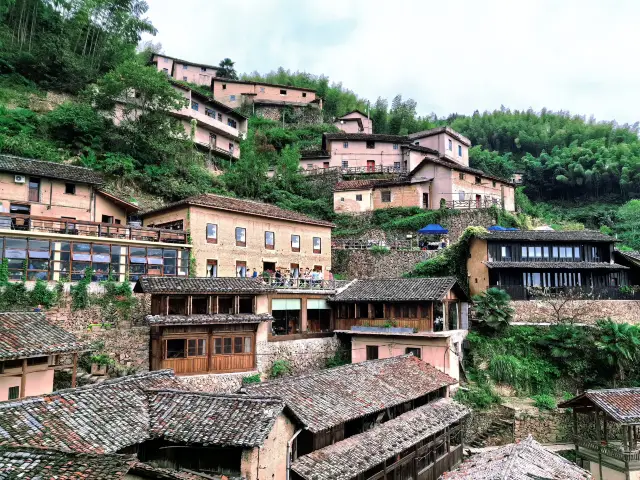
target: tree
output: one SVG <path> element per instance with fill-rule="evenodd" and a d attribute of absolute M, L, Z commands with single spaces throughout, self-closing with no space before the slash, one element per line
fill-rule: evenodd
<path fill-rule="evenodd" d="M 505 291 L 498 288 L 491 287 L 487 291 L 473 297 L 476 318 L 483 326 L 492 331 L 496 332 L 502 330 L 508 326 L 512 319 L 515 312 L 510 305 L 511 298 Z"/>
<path fill-rule="evenodd" d="M 268 162 L 264 156 L 257 153 L 255 148 L 254 133 L 250 131 L 246 139 L 242 141 L 240 145 L 241 153 L 240 159 L 231 165 L 231 167 L 223 174 L 223 181 L 228 188 L 239 196 L 256 199 L 260 199 L 267 188 L 267 182 Z"/>
<path fill-rule="evenodd" d="M 626 372 L 634 365 L 639 356 L 640 350 L 640 331 L 638 327 L 630 324 L 614 322 L 610 319 L 597 321 L 597 326 L 599 329 L 595 343 L 603 362 L 616 370 L 614 381 L 614 388 L 616 384 L 616 378 L 621 382 L 625 381 Z"/>
<path fill-rule="evenodd" d="M 302 181 L 303 180 L 299 172 L 300 164 L 300 154 L 297 148 L 287 145 L 281 152 L 276 163 L 274 180 L 277 188 L 291 192 L 298 192 Z"/>
<path fill-rule="evenodd" d="M 238 79 L 237 73 L 234 67 L 235 63 L 230 58 L 226 58 L 219 62 L 219 68 L 217 72 L 217 76 L 219 77 L 231 79 Z"/>
<path fill-rule="evenodd" d="M 636 250 L 640 250 L 640 200 L 631 200 L 619 208 L 616 215 L 618 222 L 615 223 L 614 230 L 620 234 L 620 238 L 630 247 Z"/>

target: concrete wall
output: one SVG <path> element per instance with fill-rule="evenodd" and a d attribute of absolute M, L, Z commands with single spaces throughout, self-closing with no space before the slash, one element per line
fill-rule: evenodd
<path fill-rule="evenodd" d="M 218 132 L 212 132 L 203 124 L 197 123 L 194 134 L 194 141 L 200 145 L 208 147 L 212 144 L 210 134 L 214 133 L 216 136 L 215 147 L 220 150 L 227 152 L 236 159 L 240 157 L 240 145 L 238 141 L 230 137 L 224 135 Z M 180 120 L 188 136 L 190 135 L 191 129 L 191 123 L 187 120 Z"/>
<path fill-rule="evenodd" d="M 469 166 L 469 156 L 468 147 L 460 142 L 452 136 L 445 132 L 435 135 L 433 135 L 426 137 L 414 139 L 413 144 L 438 150 L 443 155 L 449 159 L 455 161 L 464 165 Z M 462 151 L 462 156 L 458 155 L 458 147 L 461 147 Z M 449 150 L 449 140 L 451 140 L 452 148 Z"/>
<path fill-rule="evenodd" d="M 297 264 L 302 268 L 321 266 L 323 271 L 331 265 L 331 229 L 327 227 L 248 215 L 240 213 L 191 206 L 189 216 L 186 208 L 176 209 L 169 212 L 162 212 L 145 217 L 145 224 L 153 223 L 157 224 L 172 220 L 182 219 L 186 229 L 190 230 L 194 253 L 197 263 L 196 276 L 205 276 L 207 260 L 218 260 L 218 277 L 236 277 L 236 261 L 244 261 L 250 272 L 255 267 L 260 273 L 263 268 L 263 262 L 273 262 L 278 267 L 289 268 L 292 263 Z M 218 225 L 218 240 L 216 244 L 207 243 L 206 226 L 209 223 Z M 246 247 L 236 246 L 235 235 L 235 227 L 246 228 Z M 272 251 L 265 248 L 265 231 L 275 232 L 275 246 Z M 294 234 L 300 236 L 300 252 L 293 252 L 291 248 L 291 238 Z M 313 237 L 321 237 L 321 254 L 313 254 Z"/>
<path fill-rule="evenodd" d="M 35 396 L 50 393 L 53 391 L 53 383 L 54 369 L 48 369 L 27 373 L 24 396 Z M 21 376 L 4 376 L 0 378 L 0 402 L 8 400 L 9 387 L 21 387 Z"/>
<path fill-rule="evenodd" d="M 289 440 L 293 435 L 295 431 L 295 426 L 282 412 L 278 417 L 272 429 L 267 438 L 261 446 L 243 452 L 241 463 L 241 475 L 247 480 L 263 480 L 286 479 L 287 455 L 287 444 Z"/>
<path fill-rule="evenodd" d="M 217 69 L 208 67 L 203 71 L 201 67 L 188 63 L 175 61 L 171 58 L 160 55 L 153 55 L 153 61 L 157 63 L 157 67 L 158 71 L 165 71 L 170 76 L 173 70 L 173 77 L 177 80 L 186 81 L 200 85 L 210 87 L 212 78 L 216 76 Z M 186 70 L 183 66 L 187 66 Z"/>
<path fill-rule="evenodd" d="M 252 99 L 259 100 L 267 100 L 280 102 L 309 103 L 313 102 L 316 98 L 315 92 L 297 89 L 289 86 L 277 86 L 266 84 L 243 83 L 231 82 L 221 78 L 216 78 L 213 82 L 213 97 L 219 101 L 234 108 L 240 107 L 243 102 L 243 95 L 250 94 Z M 285 95 L 281 94 L 281 90 L 287 91 Z M 235 96 L 234 100 L 231 96 Z"/>
<path fill-rule="evenodd" d="M 373 210 L 373 195 L 374 193 L 372 189 L 367 189 L 365 190 L 339 191 L 333 192 L 334 206 L 334 211 L 342 213 L 359 213 Z M 356 200 L 357 195 L 361 195 L 362 200 Z"/>
<path fill-rule="evenodd" d="M 594 324 L 596 320 L 610 318 L 614 321 L 622 323 L 640 324 L 640 301 L 628 300 L 572 300 L 567 303 L 551 300 L 545 301 L 534 300 L 530 301 L 514 301 L 510 304 L 515 310 L 514 322 L 546 323 L 554 321 L 556 317 L 553 306 L 561 309 L 561 316 L 571 317 L 578 316 L 578 322 L 588 324 Z"/>
<path fill-rule="evenodd" d="M 489 287 L 489 275 L 488 268 L 483 262 L 488 260 L 487 240 L 475 238 L 470 241 L 470 256 L 467 262 L 467 271 L 469 278 L 469 287 L 471 295 L 475 295 L 487 290 Z"/>
<path fill-rule="evenodd" d="M 366 141 L 358 141 L 333 140 L 328 141 L 327 150 L 331 153 L 330 167 L 341 167 L 344 160 L 348 162 L 348 167 L 367 167 L 367 161 L 374 161 L 376 167 L 382 166 L 389 167 L 393 167 L 397 162 L 401 167 L 403 158 L 402 151 L 399 144 L 395 144 L 391 142 L 375 141 L 375 148 L 371 149 L 366 147 Z M 318 168 L 322 168 L 322 161 L 317 161 Z M 343 147 L 345 142 L 347 142 L 347 148 Z M 305 168 L 307 163 L 312 163 L 305 161 Z"/>

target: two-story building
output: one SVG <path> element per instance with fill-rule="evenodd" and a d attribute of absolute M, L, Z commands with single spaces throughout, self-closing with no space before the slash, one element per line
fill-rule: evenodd
<path fill-rule="evenodd" d="M 104 180 L 100 174 L 88 168 L 5 155 L 0 155 L 0 259 L 7 259 L 10 279 L 21 279 L 26 273 L 26 280 L 77 280 L 83 277 L 86 268 L 92 268 L 95 280 L 105 280 L 110 273 L 115 280 L 122 281 L 128 277 L 134 281 L 140 275 L 187 276 L 189 268 L 189 251 L 185 231 L 144 228 L 137 223 L 128 223 L 128 217 L 139 210 L 135 204 L 119 198 L 104 190 Z"/>
<path fill-rule="evenodd" d="M 473 296 L 491 287 L 498 287 L 508 292 L 515 301 L 533 298 L 538 294 L 552 294 L 562 292 L 585 293 L 606 298 L 616 294 L 622 286 L 628 285 L 627 267 L 614 263 L 613 253 L 616 239 L 596 231 L 493 231 L 472 239 L 470 243 L 470 255 L 467 261 L 470 291 Z"/>
<path fill-rule="evenodd" d="M 248 123 L 247 117 L 218 101 L 180 83 L 172 82 L 174 88 L 185 97 L 185 106 L 172 114 L 181 120 L 187 134 L 191 136 L 192 123 L 195 119 L 194 142 L 199 146 L 215 154 L 225 157 L 240 158 L 240 141 L 246 136 Z"/>
<path fill-rule="evenodd" d="M 469 148 L 471 144 L 470 140 L 466 137 L 447 126 L 448 127 L 439 127 L 411 134 L 408 137 L 410 145 L 425 147 L 437 151 L 448 160 L 467 166 L 469 166 Z"/>
<path fill-rule="evenodd" d="M 410 353 L 457 380 L 460 376 L 459 368 L 462 358 L 462 343 L 468 332 L 469 298 L 453 277 L 438 278 L 410 278 L 354 280 L 328 300 L 334 311 L 335 332 L 351 341 L 351 358 L 353 362 L 393 357 Z"/>
<path fill-rule="evenodd" d="M 294 107 L 315 107 L 322 111 L 322 99 L 317 96 L 315 90 L 306 88 L 260 82 L 226 79 L 228 78 L 214 78 L 212 82 L 213 97 L 218 101 L 232 108 L 238 108 L 249 105 L 271 107 L 282 107 L 286 105 Z"/>
<path fill-rule="evenodd" d="M 331 237 L 332 223 L 321 220 L 265 203 L 211 194 L 204 194 L 182 200 L 143 214 L 145 225 L 161 228 L 175 228 L 189 231 L 196 265 L 195 276 L 220 277 L 251 276 L 279 270 L 287 276 L 295 279 L 302 278 L 307 270 L 323 272 L 331 267 Z"/>
<path fill-rule="evenodd" d="M 157 68 L 157 70 L 176 80 L 192 83 L 206 87 L 210 87 L 213 79 L 217 73 L 218 67 L 212 65 L 196 63 L 171 57 L 166 55 L 153 53 L 150 58 L 149 62 Z"/>
<path fill-rule="evenodd" d="M 88 349 L 88 345 L 78 340 L 75 336 L 48 322 L 44 313 L 28 312 L 9 312 L 0 314 L 0 402 L 31 396 L 46 394 L 53 391 L 54 372 L 60 365 L 60 355 L 73 355 L 72 386 L 75 386 L 76 378 L 78 353 Z"/>
<path fill-rule="evenodd" d="M 335 120 L 334 125 L 345 133 L 356 133 L 373 134 L 373 123 L 368 114 L 365 114 L 359 110 L 354 110 L 344 115 L 339 117 Z"/>

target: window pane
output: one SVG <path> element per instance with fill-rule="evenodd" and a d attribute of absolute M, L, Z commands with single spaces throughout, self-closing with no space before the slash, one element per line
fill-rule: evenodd
<path fill-rule="evenodd" d="M 223 344 L 224 348 L 223 350 L 224 354 L 232 354 L 232 338 L 230 337 L 228 337 L 223 339 Z"/>
<path fill-rule="evenodd" d="M 536 258 L 541 258 L 542 256 L 542 247 L 535 247 L 535 254 Z"/>
<path fill-rule="evenodd" d="M 251 353 L 251 337 L 244 337 L 244 353 Z"/>
<path fill-rule="evenodd" d="M 576 246 L 575 248 L 574 246 L 574 258 L 576 259 L 580 259 L 580 247 Z"/>
<path fill-rule="evenodd" d="M 527 258 L 527 247 L 523 246 L 522 249 L 521 254 L 522 258 Z"/>
<path fill-rule="evenodd" d="M 196 340 L 194 339 L 189 339 L 188 342 L 188 356 L 196 356 Z"/>
<path fill-rule="evenodd" d="M 205 356 L 206 354 L 206 340 L 204 339 L 198 339 L 198 355 L 201 356 Z"/>
<path fill-rule="evenodd" d="M 243 351 L 243 337 L 234 337 L 234 353 L 242 353 Z"/>
<path fill-rule="evenodd" d="M 166 358 L 185 358 L 185 339 L 173 339 L 166 341 Z"/>
<path fill-rule="evenodd" d="M 549 247 L 545 247 L 547 246 L 543 247 L 543 254 L 544 258 L 549 258 Z"/>
<path fill-rule="evenodd" d="M 552 250 L 553 258 L 558 258 L 558 247 L 552 247 Z"/>
<path fill-rule="evenodd" d="M 216 239 L 217 237 L 217 225 L 215 224 L 207 224 L 206 232 L 208 240 L 209 239 Z"/>
<path fill-rule="evenodd" d="M 222 354 L 222 339 L 220 338 L 215 338 L 214 341 L 214 350 L 215 354 Z"/>

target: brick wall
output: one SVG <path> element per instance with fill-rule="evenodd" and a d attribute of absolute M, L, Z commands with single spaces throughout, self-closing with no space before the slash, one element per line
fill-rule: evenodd
<path fill-rule="evenodd" d="M 597 319 L 610 318 L 616 322 L 625 323 L 640 324 L 640 301 L 626 300 L 573 300 L 562 306 L 562 316 L 570 317 L 576 315 L 578 323 L 594 324 Z M 546 323 L 554 321 L 554 310 L 550 302 L 540 301 L 513 301 L 512 305 L 515 310 L 514 322 Z M 560 304 L 556 303 L 558 309 Z"/>

